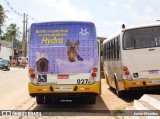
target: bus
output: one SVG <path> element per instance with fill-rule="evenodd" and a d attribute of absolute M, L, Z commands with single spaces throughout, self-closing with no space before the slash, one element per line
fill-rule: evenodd
<path fill-rule="evenodd" d="M 103 66 L 105 78 L 110 88 L 116 89 L 116 93 L 119 97 L 123 96 L 124 92 L 131 90 L 149 89 L 156 88 L 160 88 L 160 64 L 159 60 L 160 56 L 160 24 L 156 23 L 155 24 L 141 25 L 129 28 L 125 28 L 125 24 L 121 25 L 123 26 L 122 30 L 116 33 L 109 38 L 104 41 L 103 44 L 103 51 L 104 55 L 103 62 Z"/>
<path fill-rule="evenodd" d="M 29 95 L 36 98 L 37 104 L 47 103 L 51 103 L 58 97 L 62 98 L 71 97 L 82 97 L 86 99 L 88 103 L 92 104 L 96 104 L 96 98 L 101 92 L 100 67 L 100 44 L 101 43 L 97 42 L 96 31 L 94 23 L 90 22 L 66 21 L 53 22 L 35 23 L 31 24 L 30 31 L 30 35 L 28 42 L 29 46 L 28 47 L 28 64 L 29 80 L 28 85 Z"/>

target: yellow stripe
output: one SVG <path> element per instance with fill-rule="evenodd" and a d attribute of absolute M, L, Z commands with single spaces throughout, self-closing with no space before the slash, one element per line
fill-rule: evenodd
<path fill-rule="evenodd" d="M 138 87 L 149 86 L 155 86 L 160 85 L 160 84 L 152 84 L 148 82 L 152 81 L 156 81 L 159 80 L 160 82 L 160 79 L 146 79 L 132 80 L 126 80 L 125 78 L 124 83 L 124 85 L 125 89 L 132 88 L 136 87 L 134 88 Z M 146 85 L 143 84 L 143 80 L 144 81 Z"/>
<path fill-rule="evenodd" d="M 91 93 L 95 93 L 100 94 L 100 88 L 101 90 L 100 86 L 100 82 L 97 82 L 91 85 L 92 84 L 88 85 L 52 85 L 52 86 L 54 90 L 53 92 L 50 90 L 50 86 L 39 86 L 33 85 L 30 81 L 28 84 L 28 88 L 29 94 L 43 93 L 86 93 L 90 92 Z M 75 86 L 78 86 L 77 90 L 75 92 L 74 90 L 70 91 L 55 91 L 55 87 L 72 87 L 74 89 Z"/>

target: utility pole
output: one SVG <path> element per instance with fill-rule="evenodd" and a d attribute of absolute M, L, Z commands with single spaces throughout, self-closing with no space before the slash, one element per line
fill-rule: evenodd
<path fill-rule="evenodd" d="M 2 25 L 0 24 L 0 37 L 2 32 L 1 26 L 2 28 Z"/>
<path fill-rule="evenodd" d="M 26 35 L 25 40 L 25 58 L 27 55 L 27 40 L 28 36 L 27 38 L 28 34 L 28 13 L 26 16 L 26 30 L 25 37 Z"/>
<path fill-rule="evenodd" d="M 14 36 L 12 32 L 12 58 L 13 60 L 14 58 Z M 11 31 L 13 32 L 15 31 Z"/>
<path fill-rule="evenodd" d="M 26 23 L 25 18 L 25 12 L 23 15 L 23 32 L 22 45 L 22 56 L 25 56 L 25 43 L 26 45 L 25 40 L 26 40 L 25 37 L 25 21 Z"/>
<path fill-rule="evenodd" d="M 22 56 L 26 57 L 27 55 L 27 43 L 28 29 L 28 14 L 25 14 L 24 12 L 23 19 L 23 33 L 22 46 Z"/>

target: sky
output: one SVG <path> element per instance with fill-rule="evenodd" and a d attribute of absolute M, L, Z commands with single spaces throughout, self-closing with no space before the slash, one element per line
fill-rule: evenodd
<path fill-rule="evenodd" d="M 0 4 L 4 7 L 5 12 L 8 17 L 5 23 L 4 24 L 4 28 L 6 27 L 5 26 L 11 23 L 16 23 L 21 30 L 22 30 L 23 22 L 23 16 L 18 15 L 15 13 L 19 13 L 21 14 L 25 13 L 29 15 L 28 26 L 29 27 L 31 23 L 41 22 L 54 21 L 89 21 L 94 22 L 95 26 L 96 26 L 97 36 L 100 37 L 105 37 L 107 38 L 116 32 L 121 29 L 121 25 L 124 24 L 128 27 L 144 24 L 150 23 L 157 22 L 157 20 L 160 20 L 160 0 L 0 0 Z M 6 1 L 9 2 L 9 7 L 6 3 Z M 10 5 L 13 9 L 11 11 Z"/>

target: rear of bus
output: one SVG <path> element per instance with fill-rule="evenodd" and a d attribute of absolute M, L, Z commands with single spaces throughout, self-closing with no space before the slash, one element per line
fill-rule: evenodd
<path fill-rule="evenodd" d="M 96 33 L 94 24 L 90 22 L 48 22 L 46 23 L 36 23 L 32 24 L 30 29 L 29 52 L 29 81 L 28 85 L 29 93 L 32 97 L 36 97 L 36 100 L 38 104 L 51 102 L 54 98 L 59 97 L 83 96 L 91 103 L 96 103 L 96 97 L 100 92 L 100 65 L 98 57 L 99 53 L 98 52 L 98 44 L 96 38 Z"/>
<path fill-rule="evenodd" d="M 122 40 L 122 61 L 124 73 L 123 77 L 124 81 L 124 87 L 125 89 L 148 88 L 160 88 L 160 41 L 160 26 L 158 25 L 154 25 L 156 26 L 148 26 L 136 28 L 128 29 L 127 31 L 127 28 L 124 32 Z"/>

